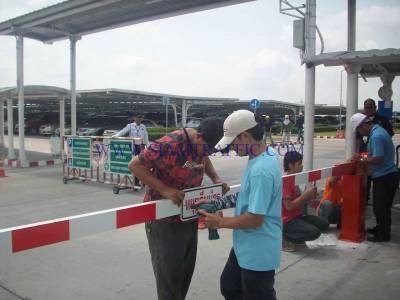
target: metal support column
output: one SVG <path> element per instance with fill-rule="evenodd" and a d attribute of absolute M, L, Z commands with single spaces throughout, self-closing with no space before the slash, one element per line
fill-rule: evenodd
<path fill-rule="evenodd" d="M 186 100 L 183 100 L 182 103 L 182 115 L 181 113 L 182 119 L 182 127 L 185 127 L 186 126 L 187 118 L 187 104 Z"/>
<path fill-rule="evenodd" d="M 24 50 L 23 45 L 23 34 L 18 34 L 16 38 L 17 44 L 17 78 L 18 100 L 18 120 L 19 142 L 19 160 L 21 161 L 21 165 L 24 166 L 26 162 L 25 143 L 25 128 L 24 105 L 24 81 L 23 54 Z"/>
<path fill-rule="evenodd" d="M 4 101 L 2 100 L 0 100 L 0 147 L 3 147 L 4 145 L 4 135 L 5 131 L 4 124 Z"/>
<path fill-rule="evenodd" d="M 11 160 L 16 158 L 14 147 L 14 132 L 13 113 L 13 106 L 12 108 L 13 103 L 12 99 L 7 99 L 7 116 L 8 136 L 8 153 L 7 158 Z"/>
<path fill-rule="evenodd" d="M 353 114 L 356 113 L 358 105 L 358 73 L 360 70 L 360 66 L 354 65 L 346 66 L 347 76 L 346 116 L 346 134 L 345 147 L 346 151 L 345 156 L 346 159 L 350 159 L 355 153 L 356 137 L 355 133 L 352 131 L 350 119 Z M 348 0 L 348 51 L 354 51 L 356 43 L 356 0 Z"/>
<path fill-rule="evenodd" d="M 175 127 L 178 127 L 178 123 L 177 112 L 177 108 L 176 104 L 171 104 L 172 109 L 173 107 L 174 115 Z"/>
<path fill-rule="evenodd" d="M 65 99 L 63 95 L 60 99 L 59 104 L 59 119 L 60 123 L 59 125 L 60 135 L 60 139 L 62 140 L 65 133 Z"/>
<path fill-rule="evenodd" d="M 358 104 L 358 73 L 362 67 L 358 65 L 352 65 L 350 66 L 346 66 L 347 74 L 347 78 L 346 111 L 346 138 L 345 142 L 346 154 L 345 158 L 350 159 L 354 154 L 356 150 L 355 145 L 356 147 L 356 135 L 353 131 L 351 125 L 351 121 L 350 123 L 351 116 L 357 112 Z"/>
<path fill-rule="evenodd" d="M 314 136 L 314 123 L 315 101 L 315 66 L 313 65 L 306 64 L 305 69 L 305 100 L 304 123 L 304 157 L 303 159 L 304 171 L 313 170 Z M 306 56 L 310 57 L 315 55 L 316 31 L 316 0 L 307 0 L 305 20 L 305 26 Z"/>
<path fill-rule="evenodd" d="M 63 159 L 63 154 L 62 152 L 64 140 L 63 138 L 65 134 L 65 96 L 63 96 L 60 98 L 59 105 L 59 120 L 60 122 L 59 127 L 60 143 L 61 159 Z"/>
<path fill-rule="evenodd" d="M 70 39 L 70 82 L 71 104 L 71 133 L 72 135 L 76 135 L 77 126 L 76 103 L 76 42 L 81 38 L 77 36 L 71 36 Z"/>

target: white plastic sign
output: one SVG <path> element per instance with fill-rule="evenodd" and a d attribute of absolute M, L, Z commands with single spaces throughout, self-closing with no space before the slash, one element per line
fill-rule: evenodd
<path fill-rule="evenodd" d="M 180 217 L 182 221 L 190 220 L 198 217 L 196 209 L 192 209 L 191 206 L 197 201 L 205 199 L 210 200 L 214 200 L 218 197 L 222 196 L 222 184 L 218 184 L 204 187 L 201 187 L 184 190 L 185 194 L 185 197 L 182 203 L 181 208 L 181 215 Z"/>

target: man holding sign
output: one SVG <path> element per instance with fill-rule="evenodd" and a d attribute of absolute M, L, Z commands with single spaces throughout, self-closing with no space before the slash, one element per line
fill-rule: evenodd
<path fill-rule="evenodd" d="M 221 277 L 221 291 L 226 300 L 234 299 L 255 300 L 276 299 L 274 287 L 275 270 L 280 264 L 282 237 L 281 208 L 282 190 L 282 182 L 280 169 L 277 156 L 273 149 L 266 147 L 262 140 L 264 131 L 260 121 L 252 112 L 245 110 L 238 110 L 228 116 L 224 123 L 224 136 L 216 146 L 217 149 L 224 149 L 232 145 L 239 156 L 249 156 L 249 161 L 242 179 L 240 190 L 236 203 L 235 217 L 222 217 L 217 214 L 210 214 L 203 210 L 198 211 L 205 216 L 205 223 L 208 228 L 228 228 L 233 229 L 233 246 Z"/>
<path fill-rule="evenodd" d="M 185 196 L 184 190 L 201 186 L 204 173 L 216 184 L 222 184 L 224 193 L 228 191 L 228 187 L 217 174 L 208 156 L 214 151 L 213 147 L 223 135 L 223 121 L 218 118 L 205 118 L 197 129 L 185 128 L 172 132 L 158 140 L 142 151 L 139 156 L 133 158 L 128 167 L 147 187 L 143 201 L 150 201 L 162 199 L 172 200 L 176 205 L 180 206 Z M 145 223 L 146 231 L 157 288 L 158 300 L 181 300 L 185 299 L 191 280 L 195 265 L 197 250 L 197 219 L 191 219 L 185 222 L 181 222 L 180 215 L 159 220 Z"/>

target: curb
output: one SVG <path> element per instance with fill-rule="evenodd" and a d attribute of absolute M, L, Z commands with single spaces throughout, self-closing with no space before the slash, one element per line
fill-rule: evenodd
<path fill-rule="evenodd" d="M 46 166 L 61 165 L 63 160 L 59 159 L 46 160 L 34 161 L 27 161 L 23 162 L 19 160 L 16 160 L 4 159 L 4 166 L 6 166 L 12 168 L 21 168 L 40 167 Z"/>
<path fill-rule="evenodd" d="M 343 140 L 346 138 L 338 138 L 334 136 L 314 136 L 314 138 L 321 139 L 334 139 Z"/>

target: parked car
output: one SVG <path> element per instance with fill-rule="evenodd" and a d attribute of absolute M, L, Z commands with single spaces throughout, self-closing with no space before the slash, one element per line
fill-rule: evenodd
<path fill-rule="evenodd" d="M 54 134 L 55 130 L 55 129 L 54 125 L 46 124 L 48 125 L 41 125 L 39 128 L 39 134 L 44 135 L 50 135 Z"/>
<path fill-rule="evenodd" d="M 201 121 L 201 119 L 199 118 L 195 118 L 194 117 L 187 119 L 186 126 L 186 127 L 191 128 L 196 128 L 200 125 Z M 182 123 L 180 121 L 179 127 L 182 127 Z"/>
<path fill-rule="evenodd" d="M 142 122 L 142 124 L 146 126 L 147 128 L 151 128 L 162 127 L 152 120 L 148 119 L 143 119 Z"/>
<path fill-rule="evenodd" d="M 193 118 L 191 119 L 186 123 L 186 127 L 192 128 L 196 128 L 200 125 L 201 121 L 202 120 L 197 118 Z"/>
<path fill-rule="evenodd" d="M 71 135 L 71 128 L 64 128 L 64 135 Z M 54 132 L 54 134 L 59 136 L 60 134 L 60 128 L 56 128 Z"/>
<path fill-rule="evenodd" d="M 77 132 L 77 135 L 86 136 L 102 136 L 105 129 L 103 128 L 79 128 Z"/>
<path fill-rule="evenodd" d="M 103 135 L 105 137 L 110 137 L 116 134 L 119 130 L 104 130 Z"/>
<path fill-rule="evenodd" d="M 42 125 L 46 125 L 49 123 L 42 117 L 44 116 L 35 116 L 31 118 L 25 118 L 25 122 L 24 120 L 25 126 L 25 133 L 28 134 L 37 134 L 39 133 L 39 129 Z M 19 123 L 16 123 L 15 127 L 14 128 L 15 133 L 19 133 Z"/>

